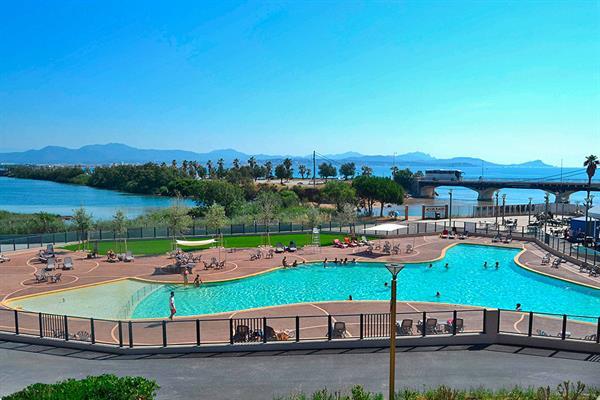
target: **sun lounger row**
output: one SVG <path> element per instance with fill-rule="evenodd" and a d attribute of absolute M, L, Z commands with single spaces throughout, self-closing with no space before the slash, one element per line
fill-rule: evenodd
<path fill-rule="evenodd" d="M 34 273 L 35 283 L 49 282 L 50 283 L 57 283 L 61 281 L 61 279 L 62 273 L 52 274 L 47 273 L 47 272 L 43 270 L 38 273 Z"/>
<path fill-rule="evenodd" d="M 457 238 L 461 240 L 468 238 L 468 233 L 466 230 L 464 233 L 460 233 L 460 234 L 454 229 L 451 231 L 446 230 L 448 229 L 444 229 L 440 235 L 440 238 L 445 239 L 453 239 Z"/>
<path fill-rule="evenodd" d="M 588 273 L 590 277 L 595 277 L 600 276 L 600 266 L 595 265 L 583 264 L 580 267 L 579 271 L 581 272 Z"/>
<path fill-rule="evenodd" d="M 0 253 L 0 263 L 9 262 L 10 260 L 10 258 Z"/>
<path fill-rule="evenodd" d="M 234 343 L 247 342 L 272 341 L 284 341 L 293 338 L 293 331 L 287 330 L 277 331 L 270 326 L 266 326 L 264 332 L 260 329 L 256 330 L 252 330 L 248 325 L 237 325 L 234 333 L 232 339 Z"/>
<path fill-rule="evenodd" d="M 115 253 L 111 250 L 110 249 L 107 253 L 107 261 L 110 262 L 117 262 L 121 261 L 126 262 L 132 262 L 134 261 L 134 257 L 131 251 L 127 251 L 126 253 L 118 253 L 120 254 Z"/>
<path fill-rule="evenodd" d="M 225 264 L 225 261 L 218 261 L 216 257 L 212 257 L 210 262 L 203 261 L 204 267 L 205 270 L 212 269 L 223 269 Z"/>
<path fill-rule="evenodd" d="M 493 237 L 492 240 L 493 243 L 501 243 L 508 244 L 512 242 L 512 240 L 513 240 L 511 235 L 503 236 L 499 234 Z"/>

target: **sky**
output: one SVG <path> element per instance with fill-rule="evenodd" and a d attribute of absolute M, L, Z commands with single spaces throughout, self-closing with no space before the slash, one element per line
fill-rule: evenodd
<path fill-rule="evenodd" d="M 471 156 L 505 164 L 540 159 L 549 163 L 579 166 L 587 153 L 600 150 L 600 1 L 336 1 L 244 2 L 220 1 L 3 1 L 0 16 L 0 153 L 54 145 L 77 147 L 88 144 L 117 142 L 143 148 L 177 148 L 201 152 L 230 147 L 247 153 L 292 154 L 359 152 L 366 154 L 389 154 L 422 151 L 438 157 Z"/>

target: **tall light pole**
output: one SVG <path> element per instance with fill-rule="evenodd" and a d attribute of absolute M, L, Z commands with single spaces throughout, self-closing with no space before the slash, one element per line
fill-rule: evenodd
<path fill-rule="evenodd" d="M 529 197 L 528 212 L 528 227 L 531 223 L 531 211 L 533 197 Z"/>
<path fill-rule="evenodd" d="M 405 265 L 393 263 L 385 265 L 392 276 L 391 296 L 390 303 L 390 323 L 389 327 L 390 331 L 390 347 L 389 352 L 390 356 L 389 377 L 389 400 L 395 400 L 395 364 L 396 342 L 396 304 L 397 282 L 397 276 L 404 267 Z"/>
<path fill-rule="evenodd" d="M 547 225 L 548 217 L 549 209 L 548 211 L 549 205 L 549 194 L 547 191 L 544 197 L 545 203 L 545 209 L 544 228 L 544 234 L 548 233 L 547 232 Z"/>
<path fill-rule="evenodd" d="M 453 191 L 451 188 L 449 191 L 449 225 L 451 231 L 452 229 L 452 201 Z"/>
<path fill-rule="evenodd" d="M 505 209 L 506 199 L 506 194 L 502 194 L 502 204 L 503 208 L 502 213 L 502 225 L 505 225 L 505 215 L 506 207 Z"/>
<path fill-rule="evenodd" d="M 499 198 L 499 194 L 498 190 L 495 194 L 496 201 L 495 204 L 495 224 L 497 228 L 498 226 L 498 216 Z"/>

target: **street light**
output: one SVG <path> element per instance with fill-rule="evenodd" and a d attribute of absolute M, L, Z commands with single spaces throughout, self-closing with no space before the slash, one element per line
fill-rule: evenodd
<path fill-rule="evenodd" d="M 496 200 L 495 205 L 495 224 L 497 228 L 498 226 L 498 216 L 499 196 L 499 192 L 496 192 L 495 195 Z"/>
<path fill-rule="evenodd" d="M 533 197 L 529 197 L 528 212 L 528 226 L 531 225 L 531 209 Z"/>
<path fill-rule="evenodd" d="M 544 228 L 544 235 L 548 234 L 547 233 L 547 224 L 549 212 L 549 194 L 547 191 L 544 197 L 545 203 L 545 209 Z"/>
<path fill-rule="evenodd" d="M 394 400 L 395 396 L 395 364 L 396 342 L 396 300 L 397 276 L 404 267 L 405 266 L 401 264 L 392 263 L 384 265 L 392 275 L 392 280 L 390 306 L 391 310 L 390 311 L 390 347 L 389 351 L 390 355 L 389 380 L 389 400 Z"/>
<path fill-rule="evenodd" d="M 452 228 L 452 199 L 453 191 L 451 188 L 449 191 L 449 224 L 451 230 Z"/>
<path fill-rule="evenodd" d="M 506 199 L 506 194 L 502 194 L 502 204 L 503 208 L 502 213 L 502 225 L 505 225 L 505 215 L 506 207 L 505 209 Z"/>

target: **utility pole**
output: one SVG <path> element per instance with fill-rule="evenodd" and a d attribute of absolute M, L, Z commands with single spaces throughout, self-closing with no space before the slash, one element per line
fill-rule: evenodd
<path fill-rule="evenodd" d="M 548 211 L 549 205 L 549 194 L 547 191 L 544 197 L 545 203 L 545 209 L 544 228 L 544 235 L 546 235 L 547 231 L 547 225 L 548 217 L 549 209 Z"/>
<path fill-rule="evenodd" d="M 498 226 L 498 217 L 499 209 L 498 211 L 499 203 L 499 194 L 498 190 L 495 194 L 496 201 L 495 204 L 495 224 L 497 228 Z"/>
<path fill-rule="evenodd" d="M 452 228 L 452 199 L 453 191 L 451 188 L 449 191 L 449 224 L 451 230 Z"/>
<path fill-rule="evenodd" d="M 503 208 L 502 213 L 502 225 L 505 225 L 505 218 L 506 206 L 505 208 L 506 202 L 506 194 L 503 194 L 502 197 L 503 202 L 502 204 Z"/>
<path fill-rule="evenodd" d="M 313 151 L 313 186 L 316 186 L 316 151 Z"/>

